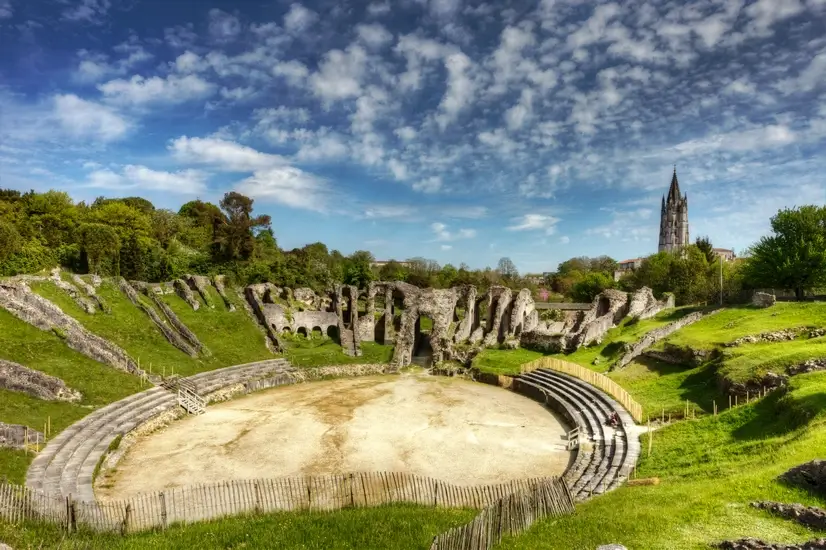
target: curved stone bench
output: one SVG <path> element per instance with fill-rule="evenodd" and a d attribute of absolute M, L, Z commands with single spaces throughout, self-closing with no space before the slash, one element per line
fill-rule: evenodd
<path fill-rule="evenodd" d="M 287 360 L 279 358 L 229 367 L 212 371 L 203 372 L 183 379 L 186 383 L 191 384 L 196 392 L 202 397 L 226 387 L 236 384 L 248 382 L 284 373 L 299 370 L 295 367 L 291 366 Z"/>
<path fill-rule="evenodd" d="M 634 420 L 622 406 L 602 391 L 577 378 L 548 369 L 539 369 L 514 378 L 514 389 L 529 396 L 543 390 L 549 400 L 557 403 L 556 411 L 560 408 L 570 410 L 568 420 L 579 418 L 584 420 L 580 423 L 573 421 L 572 425 L 584 427 L 588 437 L 594 443 L 590 458 L 581 452 L 574 463 L 563 476 L 569 484 L 576 500 L 583 500 L 594 494 L 600 494 L 615 488 L 627 478 L 640 456 L 640 443 L 634 432 L 627 427 L 634 426 Z M 606 425 L 606 421 L 611 412 L 616 412 L 621 420 L 619 428 L 615 430 Z M 528 387 L 532 389 L 528 392 L 522 391 Z"/>

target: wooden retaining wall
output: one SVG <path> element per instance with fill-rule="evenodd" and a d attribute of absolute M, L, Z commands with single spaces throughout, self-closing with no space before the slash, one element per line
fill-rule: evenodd
<path fill-rule="evenodd" d="M 541 501 L 534 498 L 537 509 L 573 510 L 573 504 L 564 482 L 558 478 L 534 478 L 487 486 L 458 486 L 431 478 L 405 473 L 377 472 L 305 477 L 246 480 L 240 480 L 170 489 L 136 496 L 126 500 L 103 502 L 82 502 L 51 495 L 22 486 L 0 483 L 0 519 L 14 523 L 22 521 L 43 521 L 61 525 L 70 533 L 81 526 L 95 531 L 128 533 L 157 528 L 164 529 L 175 523 L 189 523 L 245 514 L 303 510 L 327 511 L 355 507 L 370 507 L 396 503 L 411 503 L 425 506 L 480 509 L 495 504 L 513 494 L 543 494 Z M 517 512 L 507 511 L 516 523 L 523 522 Z M 506 504 L 507 510 L 524 505 Z"/>
<path fill-rule="evenodd" d="M 606 392 L 619 402 L 629 412 L 636 422 L 643 422 L 642 406 L 637 402 L 618 384 L 606 376 L 590 369 L 574 363 L 550 357 L 541 357 L 533 361 L 521 365 L 521 372 L 525 373 L 542 368 L 552 370 L 570 375 L 580 379 Z"/>

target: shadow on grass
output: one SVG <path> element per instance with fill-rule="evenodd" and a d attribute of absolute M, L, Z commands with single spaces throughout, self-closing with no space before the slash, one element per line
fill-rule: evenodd
<path fill-rule="evenodd" d="M 756 440 L 787 435 L 805 426 L 818 416 L 819 412 L 826 410 L 826 392 L 814 393 L 797 398 L 792 391 L 778 390 L 759 400 L 751 406 L 751 417 L 742 425 L 731 433 L 734 438 L 740 440 Z"/>
<path fill-rule="evenodd" d="M 613 358 L 618 357 L 623 349 L 625 342 L 620 341 L 616 341 L 608 344 L 600 351 L 600 355 L 607 358 Z"/>
<path fill-rule="evenodd" d="M 681 400 L 687 400 L 694 404 L 706 413 L 712 413 L 715 401 L 720 409 L 723 405 L 725 397 L 718 387 L 716 374 L 718 365 L 716 362 L 708 362 L 698 367 L 693 367 L 680 364 L 673 364 L 642 356 L 635 360 L 651 371 L 662 377 L 686 375 L 677 387 Z"/>

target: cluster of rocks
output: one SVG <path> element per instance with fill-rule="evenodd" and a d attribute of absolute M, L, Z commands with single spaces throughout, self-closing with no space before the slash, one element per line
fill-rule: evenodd
<path fill-rule="evenodd" d="M 783 330 L 766 332 L 755 335 L 746 335 L 724 345 L 727 347 L 732 347 L 744 344 L 751 344 L 763 342 L 780 342 L 793 340 L 797 338 L 801 331 L 798 329 L 785 329 Z"/>
<path fill-rule="evenodd" d="M 744 382 L 736 382 L 732 381 L 727 378 L 722 378 L 721 383 L 723 393 L 729 394 L 733 396 L 747 397 L 749 396 L 754 397 L 762 393 L 773 391 L 786 387 L 788 384 L 788 376 L 771 372 L 767 372 L 762 377 Z"/>
<path fill-rule="evenodd" d="M 793 376 L 795 375 L 818 371 L 822 370 L 826 370 L 826 358 L 821 358 L 817 359 L 810 359 L 798 364 L 788 367 L 787 370 L 788 374 Z"/>
<path fill-rule="evenodd" d="M 809 331 L 808 336 L 810 338 L 814 338 L 821 337 L 825 335 L 826 335 L 826 328 L 817 328 Z"/>
<path fill-rule="evenodd" d="M 61 276 L 61 272 L 60 268 L 54 268 L 51 272 L 49 280 L 56 286 L 65 292 L 88 314 L 94 314 L 96 311 L 96 305 L 73 284 L 63 280 Z"/>
<path fill-rule="evenodd" d="M 762 292 L 755 292 L 752 297 L 752 305 L 763 308 L 770 307 L 776 303 L 776 299 L 775 295 Z"/>
<path fill-rule="evenodd" d="M 0 359 L 0 387 L 7 390 L 21 392 L 40 399 L 52 401 L 66 401 L 73 402 L 80 401 L 82 397 L 81 393 L 67 387 L 64 381 L 58 378 L 10 361 Z"/>
<path fill-rule="evenodd" d="M 684 365 L 692 367 L 696 367 L 714 358 L 719 352 L 715 349 L 696 349 L 689 347 L 683 347 L 668 343 L 665 343 L 663 350 L 649 350 L 644 352 L 643 356 L 671 364 L 680 365 Z"/>
<path fill-rule="evenodd" d="M 826 530 L 826 510 L 816 507 L 805 506 L 797 503 L 793 504 L 787 504 L 769 501 L 758 501 L 750 504 L 757 509 L 762 509 L 785 519 L 790 519 L 810 528 L 820 530 Z"/>
<path fill-rule="evenodd" d="M 30 445 L 42 445 L 45 440 L 42 433 L 22 425 L 14 424 L 9 424 L 0 422 L 0 448 L 23 449 L 27 441 Z"/>
<path fill-rule="evenodd" d="M 798 544 L 769 543 L 755 538 L 744 538 L 733 541 L 725 541 L 717 544 L 716 547 L 722 550 L 826 550 L 826 538 L 822 538 Z"/>
<path fill-rule="evenodd" d="M 790 485 L 802 488 L 822 496 L 826 496 L 826 460 L 817 459 L 792 468 L 779 477 L 780 480 Z"/>

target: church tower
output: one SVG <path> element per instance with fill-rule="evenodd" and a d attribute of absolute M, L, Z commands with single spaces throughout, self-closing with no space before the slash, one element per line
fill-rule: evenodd
<path fill-rule="evenodd" d="M 690 244 L 689 235 L 688 214 L 687 195 L 681 196 L 675 166 L 667 198 L 664 195 L 662 201 L 660 230 L 658 252 L 666 251 L 671 252 L 677 252 L 683 247 Z"/>

